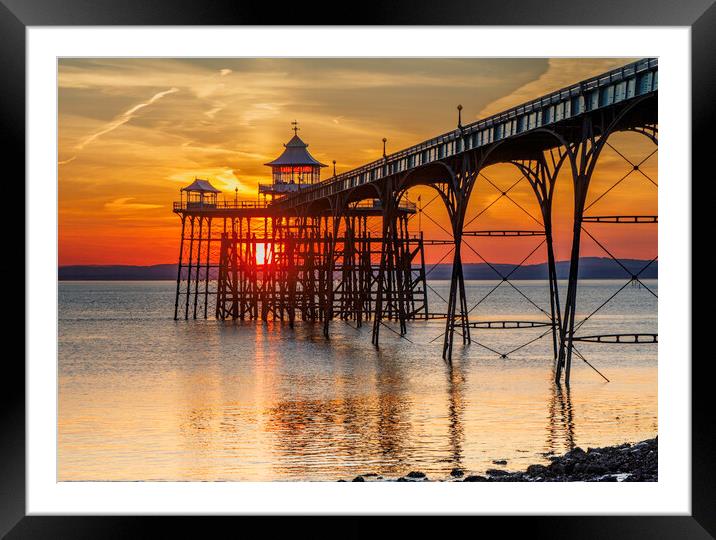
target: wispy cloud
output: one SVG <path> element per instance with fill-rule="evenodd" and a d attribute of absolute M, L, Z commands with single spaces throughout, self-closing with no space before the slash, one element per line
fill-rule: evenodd
<path fill-rule="evenodd" d="M 104 208 L 109 211 L 118 213 L 127 212 L 131 212 L 161 208 L 164 206 L 162 205 L 143 203 L 135 203 L 129 202 L 137 199 L 133 197 L 122 197 L 111 201 L 104 204 Z"/>
<path fill-rule="evenodd" d="M 131 107 L 101 128 L 88 136 L 78 143 L 75 148 L 81 150 L 101 136 L 113 131 L 131 120 L 136 114 L 140 110 L 156 102 L 166 96 L 178 92 L 178 88 L 174 87 L 167 90 L 154 94 L 148 101 L 140 103 Z"/>
<path fill-rule="evenodd" d="M 61 165 L 65 165 L 75 160 L 78 157 L 75 155 L 67 159 L 60 161 L 58 161 L 58 165 L 61 166 Z"/>
<path fill-rule="evenodd" d="M 208 118 L 213 119 L 217 113 L 223 110 L 224 106 L 222 104 L 221 106 L 217 106 L 212 108 L 204 113 Z"/>

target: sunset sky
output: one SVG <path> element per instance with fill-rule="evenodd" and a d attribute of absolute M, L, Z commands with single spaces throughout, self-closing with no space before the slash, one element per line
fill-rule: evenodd
<path fill-rule="evenodd" d="M 171 211 L 172 201 L 179 199 L 179 189 L 198 177 L 208 179 L 232 199 L 238 186 L 240 198 L 255 199 L 257 182 L 269 180 L 269 169 L 262 165 L 278 156 L 292 134 L 290 122 L 297 120 L 312 155 L 326 164 L 335 159 L 340 173 L 381 157 L 383 136 L 387 138 L 389 153 L 455 128 L 457 117 L 456 105 L 462 103 L 464 124 L 626 63 L 632 59 L 60 59 L 58 66 L 59 147 L 58 152 L 59 209 L 59 264 L 156 264 L 177 262 L 180 221 Z M 657 214 L 657 188 L 639 172 L 631 174 L 591 209 L 594 214 Z M 589 230 L 617 256 L 650 259 L 656 255 L 656 225 L 592 225 Z M 534 229 L 538 225 L 516 205 L 504 197 L 465 229 Z M 569 175 L 562 174 L 558 183 L 555 214 L 558 260 L 568 258 L 571 229 L 572 196 Z M 494 262 L 518 262 L 539 242 L 529 239 L 469 241 L 481 255 Z M 632 168 L 613 150 L 607 149 L 600 161 L 589 192 L 593 201 Z M 626 134 L 613 137 L 613 145 L 636 164 L 654 152 L 653 144 L 640 135 Z M 439 201 L 433 202 L 420 221 L 427 238 L 446 238 L 447 219 Z M 499 195 L 498 190 L 481 177 L 473 193 L 466 224 Z M 503 190 L 521 177 L 513 166 L 494 166 L 483 173 Z M 525 210 L 539 217 L 532 190 L 524 179 L 510 194 Z M 655 153 L 641 166 L 644 173 L 657 183 L 657 157 Z M 605 256 L 589 239 L 584 244 L 583 255 Z M 434 190 L 410 192 L 411 200 L 420 195 L 424 204 L 434 197 Z M 428 262 L 438 262 L 446 248 L 434 247 L 428 253 Z M 472 263 L 481 260 L 467 248 L 463 259 Z M 544 261 L 542 249 L 529 262 Z M 418 219 L 411 220 L 411 230 L 417 231 Z"/>

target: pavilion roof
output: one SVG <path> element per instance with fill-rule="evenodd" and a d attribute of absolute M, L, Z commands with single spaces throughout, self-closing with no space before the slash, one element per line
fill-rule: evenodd
<path fill-rule="evenodd" d="M 283 166 L 306 165 L 324 167 L 327 166 L 315 159 L 307 150 L 308 145 L 301 140 L 297 135 L 294 135 L 290 141 L 284 145 L 285 149 L 279 157 L 272 161 L 264 164 L 268 166 Z"/>
<path fill-rule="evenodd" d="M 195 179 L 191 184 L 181 189 L 181 191 L 196 192 L 201 192 L 220 193 L 221 191 L 217 189 L 207 180 L 199 179 Z"/>

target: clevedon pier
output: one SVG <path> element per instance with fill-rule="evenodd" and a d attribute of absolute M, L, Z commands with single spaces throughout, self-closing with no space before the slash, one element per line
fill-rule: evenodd
<path fill-rule="evenodd" d="M 383 330 L 404 336 L 411 321 L 443 318 L 442 357 L 450 363 L 456 338 L 465 346 L 478 341 L 480 331 L 544 328 L 541 336 L 552 341 L 555 380 L 568 382 L 573 358 L 589 363 L 579 351 L 579 343 L 657 343 L 657 334 L 621 334 L 618 328 L 607 334 L 583 335 L 579 328 L 596 312 L 577 317 L 577 297 L 581 242 L 588 236 L 631 276 L 625 285 L 636 283 L 655 296 L 639 277 L 656 258 L 639 271 L 628 270 L 588 229 L 593 222 L 629 227 L 658 222 L 656 215 L 595 215 L 587 201 L 593 171 L 607 146 L 628 163 L 633 174 L 641 174 L 656 186 L 656 181 L 639 168 L 645 160 L 634 160 L 611 144 L 610 137 L 617 132 L 632 132 L 653 142 L 652 157 L 658 149 L 658 60 L 643 59 L 472 123 L 463 124 L 459 105 L 457 126 L 453 130 L 394 153 L 387 153 L 383 138 L 383 155 L 378 160 L 341 174 L 315 159 L 298 134 L 298 124 L 280 156 L 265 165 L 271 168 L 272 181 L 259 185 L 259 198 L 251 201 L 239 200 L 235 194 L 222 195 L 209 181 L 197 179 L 182 190 L 172 209 L 182 220 L 174 315 L 175 319 L 198 319 L 283 321 L 292 328 L 296 320 L 320 323 L 327 339 L 332 325 L 350 321 L 355 326 L 372 325 L 372 343 L 378 348 Z M 472 230 L 465 215 L 477 181 L 486 167 L 508 163 L 530 186 L 539 210 L 534 220 L 538 227 L 504 230 Z M 466 239 L 480 236 L 505 239 L 532 235 L 542 240 L 537 248 L 546 250 L 549 297 L 539 305 L 510 280 L 511 276 L 483 259 Z M 495 271 L 496 284 L 511 287 L 540 310 L 539 320 L 473 320 L 466 293 L 462 259 L 468 249 Z M 558 283 L 553 243 L 552 202 L 559 171 L 561 181 L 572 181 L 574 210 L 568 280 Z M 408 231 L 409 222 L 424 215 L 424 207 L 411 201 L 410 190 L 422 185 L 431 188 L 449 216 L 451 240 L 432 240 Z M 443 299 L 448 308 L 436 312 L 429 303 L 424 246 L 449 244 L 452 266 L 449 295 Z M 498 190 L 497 197 L 510 198 L 509 190 Z"/>

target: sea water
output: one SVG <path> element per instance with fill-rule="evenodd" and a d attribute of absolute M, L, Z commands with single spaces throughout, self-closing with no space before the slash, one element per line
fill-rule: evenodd
<path fill-rule="evenodd" d="M 472 344 L 466 347 L 456 334 L 452 365 L 441 360 L 444 320 L 410 321 L 406 337 L 382 327 L 379 349 L 371 345 L 371 322 L 359 328 L 354 321 L 332 321 L 329 340 L 324 339 L 322 324 L 297 321 L 294 330 L 279 322 L 173 321 L 174 282 L 60 282 L 59 287 L 59 325 L 58 480 L 124 480 L 333 481 L 371 472 L 392 478 L 417 469 L 436 479 L 447 478 L 454 467 L 478 474 L 495 467 L 493 460 L 507 460 L 499 467 L 517 471 L 578 446 L 585 448 L 642 440 L 657 435 L 657 344 L 577 344 L 583 359 L 574 355 L 570 388 L 554 385 L 552 339 L 548 327 L 516 330 L 472 329 Z M 629 285 L 578 329 L 577 335 L 657 332 L 657 280 L 646 281 L 644 287 Z M 537 280 L 502 284 L 470 313 L 471 321 L 506 320 L 544 321 L 549 310 L 547 284 Z M 582 320 L 625 284 L 619 281 L 580 281 L 577 322 Z M 444 312 L 450 282 L 430 281 L 429 311 Z M 467 282 L 468 306 L 475 306 L 498 282 Z"/>

